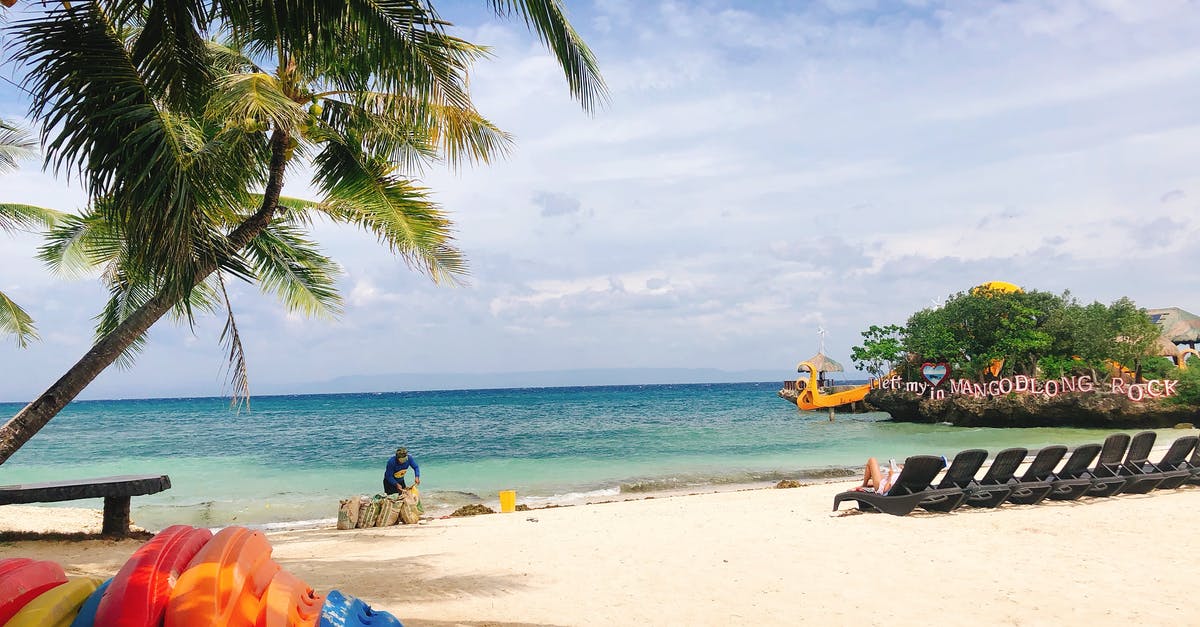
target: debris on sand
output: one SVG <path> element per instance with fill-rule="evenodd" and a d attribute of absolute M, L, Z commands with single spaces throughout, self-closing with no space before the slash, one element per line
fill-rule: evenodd
<path fill-rule="evenodd" d="M 457 509 L 449 515 L 452 517 L 462 517 L 486 514 L 495 514 L 494 510 L 482 504 L 468 504 Z"/>

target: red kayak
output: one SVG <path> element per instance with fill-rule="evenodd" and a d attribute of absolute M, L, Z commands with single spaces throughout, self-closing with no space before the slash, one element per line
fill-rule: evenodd
<path fill-rule="evenodd" d="M 161 624 L 175 583 L 193 558 L 213 537 L 211 531 L 184 525 L 176 525 L 164 529 L 136 551 L 113 578 L 96 611 L 95 624 L 116 627 L 156 627 Z"/>
<path fill-rule="evenodd" d="M 0 625 L 6 623 L 28 603 L 41 594 L 57 586 L 67 583 L 68 579 L 62 567 L 56 563 L 48 561 L 37 561 L 26 558 L 11 558 L 0 560 Z"/>

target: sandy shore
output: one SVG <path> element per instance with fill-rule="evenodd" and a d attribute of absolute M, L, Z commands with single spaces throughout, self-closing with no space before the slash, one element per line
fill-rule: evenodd
<path fill-rule="evenodd" d="M 409 627 L 640 624 L 660 625 L 925 624 L 932 620 L 958 624 L 1194 624 L 1195 617 L 1191 559 L 1200 552 L 1200 538 L 1187 526 L 1200 510 L 1200 488 L 1128 496 L 940 514 L 919 513 L 903 518 L 874 514 L 830 515 L 833 494 L 850 484 L 824 484 L 792 489 L 767 489 L 649 499 L 424 522 L 420 525 L 356 531 L 321 529 L 270 534 L 277 561 L 321 592 L 335 587 L 399 616 Z M 141 542 L 88 540 L 75 542 L 23 541 L 0 544 L 0 557 L 25 556 L 58 561 L 74 573 L 109 576 Z M 24 529 L 30 515 L 50 508 L 0 506 L 0 529 Z M 72 525 L 95 512 L 59 510 L 59 525 Z"/>

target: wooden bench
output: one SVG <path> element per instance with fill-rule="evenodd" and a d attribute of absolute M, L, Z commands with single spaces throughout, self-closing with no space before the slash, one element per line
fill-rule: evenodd
<path fill-rule="evenodd" d="M 63 501 L 93 498 L 104 498 L 102 534 L 122 536 L 128 534 L 130 522 L 130 501 L 132 496 L 151 494 L 171 488 L 171 484 L 168 475 L 124 475 L 109 477 L 66 481 L 0 486 L 0 505 Z"/>

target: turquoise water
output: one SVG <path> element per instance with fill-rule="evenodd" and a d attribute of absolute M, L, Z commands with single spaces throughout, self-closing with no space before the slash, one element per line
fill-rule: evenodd
<path fill-rule="evenodd" d="M 1082 429 L 994 429 L 891 423 L 886 414 L 838 414 L 833 423 L 821 412 L 800 412 L 775 396 L 779 383 L 550 388 L 256 397 L 250 411 L 232 412 L 226 400 L 217 398 L 74 402 L 0 469 L 0 484 L 144 473 L 168 473 L 174 487 L 160 494 L 133 498 L 134 522 L 153 531 L 175 522 L 214 527 L 232 524 L 261 525 L 332 519 L 341 498 L 380 492 L 384 463 L 398 445 L 406 445 L 422 467 L 422 499 L 429 514 L 443 514 L 462 504 L 481 502 L 495 507 L 499 489 L 514 489 L 531 506 L 668 490 L 699 490 L 721 485 L 775 482 L 782 478 L 813 478 L 857 473 L 868 456 L 901 458 L 918 453 L 950 455 L 965 448 L 1038 447 L 1053 443 L 1072 445 L 1101 440 L 1108 432 Z M 0 403 L 0 414 L 13 415 L 21 406 Z M 100 502 L 73 501 L 62 505 L 100 507 Z"/>

